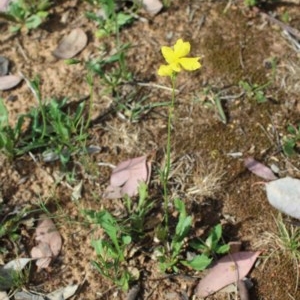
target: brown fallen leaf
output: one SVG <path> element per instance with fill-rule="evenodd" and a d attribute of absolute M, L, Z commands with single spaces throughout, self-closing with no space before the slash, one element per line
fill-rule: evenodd
<path fill-rule="evenodd" d="M 148 182 L 150 177 L 151 171 L 151 163 L 147 161 L 147 155 L 127 160 L 118 164 L 111 174 L 110 184 L 107 188 L 104 193 L 104 197 L 111 199 L 120 198 L 127 194 L 130 197 L 136 195 L 138 192 L 138 187 L 141 182 Z"/>
<path fill-rule="evenodd" d="M 88 40 L 87 36 L 83 30 L 79 28 L 76 28 L 71 31 L 68 35 L 63 37 L 56 49 L 53 51 L 53 55 L 58 58 L 63 59 L 68 59 L 73 57 L 80 52 L 86 47 Z"/>
<path fill-rule="evenodd" d="M 52 220 L 45 215 L 41 215 L 40 220 L 36 229 L 36 241 L 38 241 L 38 245 L 34 247 L 31 251 L 31 256 L 37 259 L 36 264 L 39 268 L 39 269 L 48 267 L 52 259 L 59 255 L 62 245 L 62 240 L 61 236 L 57 230 L 55 225 Z"/>
<path fill-rule="evenodd" d="M 272 170 L 263 164 L 257 161 L 254 158 L 250 157 L 249 157 L 244 160 L 244 161 L 246 168 L 253 173 L 258 176 L 264 179 L 269 181 L 278 179 L 277 178 L 277 176 L 275 176 Z"/>
<path fill-rule="evenodd" d="M 144 8 L 148 13 L 152 15 L 156 15 L 159 11 L 160 12 L 163 7 L 163 4 L 158 0 L 143 0 L 142 3 L 144 7 Z"/>
<path fill-rule="evenodd" d="M 19 84 L 22 80 L 23 79 L 19 76 L 13 75 L 7 75 L 5 76 L 1 76 L 0 79 L 0 90 L 7 90 L 13 88 Z"/>
<path fill-rule="evenodd" d="M 39 244 L 31 249 L 31 257 L 35 259 L 36 259 L 36 264 L 39 270 L 40 269 L 46 268 L 50 265 L 52 258 L 53 254 L 48 244 L 46 243 L 40 242 Z"/>
<path fill-rule="evenodd" d="M 232 283 L 237 282 L 245 277 L 251 269 L 257 258 L 260 253 L 259 251 L 255 252 L 246 251 L 229 254 L 225 256 L 219 260 L 217 262 L 209 271 L 209 273 L 201 280 L 197 286 L 195 291 L 195 295 L 199 297 L 206 297 L 214 293 L 227 285 Z"/>

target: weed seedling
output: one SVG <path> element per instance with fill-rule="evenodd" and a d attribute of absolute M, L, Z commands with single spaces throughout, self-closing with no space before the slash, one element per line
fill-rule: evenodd
<path fill-rule="evenodd" d="M 38 27 L 45 21 L 48 16 L 48 10 L 52 4 L 49 0 L 41 0 L 43 1 L 35 0 L 19 0 L 15 1 L 10 1 L 8 9 L 6 13 L 1 13 L 0 16 L 16 24 L 10 27 L 11 32 L 16 32 L 20 31 L 23 26 L 28 30 L 34 29 Z"/>
<path fill-rule="evenodd" d="M 122 12 L 117 12 L 116 1 L 112 0 L 95 0 L 93 1 L 89 1 L 93 3 L 92 4 L 96 5 L 102 9 L 101 14 L 99 13 L 89 12 L 86 14 L 88 18 L 97 23 L 99 27 L 95 34 L 98 37 L 103 37 L 108 36 L 112 34 L 117 34 L 120 28 L 133 22 L 134 18 L 131 14 L 126 14 Z"/>
<path fill-rule="evenodd" d="M 221 224 L 218 224 L 211 230 L 206 240 L 204 241 L 200 240 L 191 242 L 190 245 L 194 249 L 199 251 L 205 255 L 214 257 L 217 254 L 224 254 L 228 252 L 229 250 L 229 245 L 225 244 L 225 245 L 220 244 L 220 243 L 222 236 L 222 228 Z"/>
<path fill-rule="evenodd" d="M 270 257 L 274 255 L 278 260 L 282 260 L 286 261 L 287 259 L 293 262 L 296 270 L 296 281 L 295 292 L 298 288 L 299 284 L 299 274 L 300 252 L 300 227 L 297 225 L 295 226 L 291 224 L 287 224 L 282 218 L 282 216 L 280 213 L 277 218 L 274 217 L 275 222 L 277 231 L 276 233 L 266 232 L 264 238 L 263 245 L 266 244 L 272 247 L 271 254 L 265 259 L 264 265 Z"/>
<path fill-rule="evenodd" d="M 254 97 L 257 102 L 259 103 L 263 103 L 267 101 L 267 99 L 264 92 L 264 89 L 268 87 L 270 84 L 268 83 L 264 85 L 252 84 L 254 85 L 252 85 L 245 81 L 240 81 L 239 83 L 240 87 L 244 90 L 248 98 L 250 98 Z"/>
<path fill-rule="evenodd" d="M 89 107 L 87 119 L 85 116 L 85 102 L 79 103 L 74 113 L 68 107 L 67 99 L 60 100 L 52 99 L 46 104 L 43 103 L 39 87 L 39 81 L 37 78 L 32 81 L 27 81 L 38 102 L 38 107 L 33 108 L 26 114 L 19 117 L 15 127 L 11 127 L 8 122 L 8 112 L 3 102 L 0 98 L 0 150 L 10 157 L 18 156 L 33 151 L 43 151 L 43 161 L 61 160 L 60 161 L 64 167 L 70 161 L 71 155 L 78 153 L 81 149 L 85 149 L 86 141 L 88 137 L 87 128 L 90 121 L 91 108 Z M 90 107 L 93 101 L 90 101 Z"/>
<path fill-rule="evenodd" d="M 120 226 L 119 222 L 107 211 L 105 210 L 99 212 L 91 211 L 85 211 L 84 213 L 91 221 L 93 223 L 100 226 L 104 231 L 107 237 L 105 238 L 96 239 L 92 240 L 92 245 L 96 252 L 97 256 L 97 261 L 93 261 L 92 264 L 101 275 L 113 281 L 118 286 L 124 290 L 128 290 L 130 281 L 132 281 L 133 277 L 127 268 L 125 260 L 125 251 L 131 242 L 131 236 L 126 233 L 124 228 Z"/>
<path fill-rule="evenodd" d="M 282 147 L 283 151 L 286 156 L 291 156 L 296 154 L 299 147 L 298 145 L 300 141 L 300 124 L 298 124 L 298 128 L 292 125 L 288 125 L 287 129 L 288 133 L 288 135 L 284 136 L 283 140 L 283 144 Z"/>
<path fill-rule="evenodd" d="M 153 207 L 153 203 L 149 198 L 147 187 L 146 183 L 142 182 L 141 182 L 139 186 L 139 195 L 137 205 L 135 206 L 133 201 L 130 197 L 126 196 L 125 198 L 125 202 L 127 210 L 129 217 L 128 223 L 130 224 L 131 231 L 133 236 L 138 234 L 138 237 L 143 237 L 145 233 L 144 231 L 145 219 L 146 216 L 150 211 Z"/>
<path fill-rule="evenodd" d="M 174 269 L 172 270 L 177 271 L 176 265 L 178 262 L 181 251 L 184 244 L 184 239 L 188 236 L 192 223 L 192 217 L 187 215 L 184 202 L 179 199 L 174 200 L 175 207 L 179 214 L 178 223 L 177 223 L 174 236 L 172 238 L 171 244 L 166 248 L 162 247 L 158 248 L 159 254 L 158 256 L 160 264 L 160 269 L 164 272 L 167 270 Z"/>

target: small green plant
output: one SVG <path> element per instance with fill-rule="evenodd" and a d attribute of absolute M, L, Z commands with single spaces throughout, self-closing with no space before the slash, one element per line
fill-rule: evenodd
<path fill-rule="evenodd" d="M 121 12 L 117 12 L 116 1 L 112 0 L 95 0 L 93 1 L 89 1 L 93 3 L 92 4 L 100 6 L 102 10 L 102 15 L 92 12 L 87 12 L 87 17 L 97 23 L 99 27 L 95 34 L 98 37 L 103 37 L 118 33 L 120 28 L 133 22 L 133 15 Z"/>
<path fill-rule="evenodd" d="M 209 87 L 204 88 L 201 96 L 202 96 L 203 99 L 200 100 L 203 105 L 208 108 L 217 111 L 221 121 L 225 124 L 227 123 L 227 117 L 223 108 L 222 101 L 221 97 L 220 92 L 214 92 L 212 87 L 209 86 Z M 197 99 L 196 97 L 195 101 L 199 101 L 197 96 Z"/>
<path fill-rule="evenodd" d="M 211 230 L 206 240 L 204 241 L 200 240 L 192 241 L 189 245 L 196 250 L 200 251 L 203 254 L 211 257 L 215 257 L 217 253 L 218 254 L 224 254 L 228 252 L 229 250 L 229 245 L 225 244 L 226 245 L 220 244 L 220 243 L 222 236 L 222 227 L 220 223 L 213 228 Z"/>
<path fill-rule="evenodd" d="M 286 156 L 291 156 L 297 154 L 299 149 L 300 135 L 300 124 L 298 124 L 298 128 L 292 125 L 288 125 L 287 129 L 288 133 L 283 139 L 283 143 L 282 147 L 283 151 Z"/>
<path fill-rule="evenodd" d="M 164 247 L 163 246 L 158 248 L 158 257 L 160 265 L 160 269 L 164 272 L 167 270 L 174 269 L 172 270 L 177 271 L 176 263 L 178 263 L 183 245 L 184 245 L 184 241 L 188 234 L 190 230 L 192 223 L 192 217 L 187 215 L 184 202 L 179 199 L 174 200 L 175 209 L 179 212 L 179 216 L 177 226 L 176 224 L 175 234 L 173 235 L 171 243 Z"/>
<path fill-rule="evenodd" d="M 9 115 L 3 100 L 4 99 L 0 98 L 0 151 L 1 151 L 6 155 L 11 158 L 14 156 L 14 150 L 15 144 L 18 139 L 21 132 L 23 121 L 24 123 L 24 117 L 19 117 L 18 121 L 15 127 L 11 127 L 9 124 Z"/>
<path fill-rule="evenodd" d="M 97 255 L 97 261 L 91 262 L 101 275 L 113 281 L 117 286 L 126 291 L 129 287 L 130 282 L 137 279 L 135 274 L 133 275 L 126 260 L 126 254 L 132 243 L 143 239 L 145 235 L 144 224 L 145 226 L 145 218 L 153 206 L 153 202 L 149 200 L 147 186 L 144 182 L 139 185 L 139 195 L 137 204 L 135 205 L 131 198 L 125 196 L 125 203 L 129 217 L 121 220 L 118 220 L 107 211 L 105 210 L 98 212 L 92 210 L 88 211 L 84 211 L 84 213 L 92 223 L 99 226 L 104 230 L 106 237 L 99 239 L 94 239 L 92 243 Z"/>
<path fill-rule="evenodd" d="M 219 244 L 222 237 L 222 227 L 220 223 L 211 230 L 206 240 L 205 241 L 199 240 L 195 240 L 190 243 L 190 247 L 202 253 L 200 255 L 196 255 L 189 260 L 181 261 L 182 264 L 189 267 L 199 271 L 206 269 L 211 263 L 214 257 L 215 259 L 217 254 L 226 254 L 229 250 L 229 245 L 225 244 L 225 245 Z"/>
<path fill-rule="evenodd" d="M 153 202 L 149 200 L 148 189 L 146 183 L 142 182 L 141 182 L 138 189 L 139 193 L 138 200 L 137 204 L 135 206 L 133 201 L 130 197 L 126 196 L 125 199 L 125 203 L 126 207 L 129 218 L 130 219 L 126 222 L 130 224 L 129 229 L 130 227 L 131 235 L 133 236 L 137 235 L 140 239 L 141 238 L 145 235 L 144 227 L 145 223 L 145 218 L 146 216 L 153 207 Z"/>
<path fill-rule="evenodd" d="M 49 0 L 41 0 L 43 1 L 35 0 L 19 0 L 15 1 L 10 1 L 8 9 L 6 13 L 1 13 L 0 17 L 2 17 L 16 24 L 10 27 L 11 32 L 16 32 L 20 30 L 23 26 L 28 30 L 34 29 L 40 26 L 45 20 L 48 16 L 48 10 L 52 4 Z"/>
<path fill-rule="evenodd" d="M 18 240 L 20 237 L 20 222 L 21 224 L 23 218 L 27 215 L 30 210 L 29 207 L 25 207 L 20 210 L 15 212 L 10 215 L 6 215 L 2 218 L 0 226 L 0 238 L 7 237 L 9 240 L 14 241 Z M 0 208 L 0 215 L 2 215 L 2 205 Z"/>
<path fill-rule="evenodd" d="M 276 232 L 265 232 L 263 239 L 263 245 L 271 246 L 271 252 L 266 258 L 264 265 L 273 255 L 279 260 L 288 261 L 292 261 L 294 265 L 296 271 L 295 286 L 295 292 L 298 288 L 299 284 L 299 274 L 300 252 L 300 228 L 298 224 L 294 225 L 291 221 L 291 224 L 286 224 L 282 217 L 282 214 L 278 214 L 277 219 L 275 216 L 274 219 L 276 226 Z"/>
<path fill-rule="evenodd" d="M 42 103 L 39 87 L 39 81 L 36 79 L 29 83 L 38 101 L 38 107 L 31 109 L 30 112 L 19 117 L 15 127 L 11 127 L 8 122 L 8 112 L 3 102 L 0 98 L 0 112 L 2 113 L 0 119 L 0 151 L 3 151 L 7 156 L 12 157 L 22 155 L 31 151 L 43 151 L 43 155 L 44 161 L 51 161 L 59 159 L 64 167 L 69 160 L 72 154 L 76 153 L 84 149 L 88 135 L 87 130 L 87 125 L 90 119 L 88 116 L 86 122 L 84 113 L 85 105 L 83 101 L 78 105 L 76 110 L 73 114 L 67 107 L 67 98 L 60 101 L 53 99 L 47 104 Z"/>
<path fill-rule="evenodd" d="M 131 242 L 131 236 L 126 233 L 123 227 L 122 228 L 118 222 L 108 211 L 104 210 L 99 212 L 91 211 L 84 211 L 85 215 L 95 224 L 100 226 L 104 231 L 108 238 L 93 239 L 92 243 L 97 255 L 97 261 L 93 261 L 92 264 L 101 275 L 113 281 L 118 286 L 124 290 L 128 290 L 130 281 L 134 279 L 130 272 L 128 270 L 125 259 L 125 251 Z"/>
<path fill-rule="evenodd" d="M 270 85 L 269 83 L 262 85 L 254 84 L 252 85 L 245 81 L 241 81 L 240 80 L 239 85 L 245 92 L 248 98 L 250 98 L 254 97 L 257 102 L 259 103 L 263 103 L 267 101 L 264 90 L 266 88 Z"/>

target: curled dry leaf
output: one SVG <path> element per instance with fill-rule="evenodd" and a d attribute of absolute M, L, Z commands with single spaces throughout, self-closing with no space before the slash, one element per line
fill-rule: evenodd
<path fill-rule="evenodd" d="M 300 180 L 293 178 L 289 177 L 285 177 L 274 181 L 272 181 L 266 184 L 266 188 L 267 196 L 269 203 L 274 207 L 280 211 L 286 214 L 295 218 L 300 219 Z"/>
<path fill-rule="evenodd" d="M 8 74 L 9 62 L 9 61 L 6 57 L 2 56 L 0 56 L 0 76 L 4 76 Z"/>
<path fill-rule="evenodd" d="M 120 198 L 127 194 L 130 197 L 136 195 L 138 192 L 138 187 L 140 182 L 148 182 L 150 177 L 151 171 L 151 163 L 147 161 L 147 156 L 143 156 L 135 158 L 119 163 L 113 171 L 110 180 L 110 184 L 104 193 L 104 197 L 111 199 Z"/>
<path fill-rule="evenodd" d="M 40 242 L 37 246 L 33 247 L 31 251 L 31 256 L 36 259 L 36 264 L 39 269 L 47 268 L 50 265 L 51 261 L 53 255 L 51 250 L 48 244 L 46 243 Z"/>
<path fill-rule="evenodd" d="M 256 260 L 260 252 L 239 252 L 227 255 L 222 258 L 212 267 L 207 275 L 201 280 L 196 288 L 195 295 L 199 297 L 206 297 L 214 293 L 224 287 L 232 283 L 237 282 L 246 276 L 252 267 Z"/>
<path fill-rule="evenodd" d="M 278 179 L 277 178 L 277 176 L 275 176 L 272 170 L 266 166 L 261 163 L 257 161 L 254 158 L 250 157 L 249 157 L 244 160 L 244 161 L 246 168 L 253 173 L 258 176 L 264 179 L 269 181 Z"/>
<path fill-rule="evenodd" d="M 163 4 L 158 0 L 143 0 L 142 3 L 145 9 L 149 14 L 154 15 L 155 15 L 160 12 L 163 7 Z"/>
<path fill-rule="evenodd" d="M 69 285 L 67 286 L 59 289 L 55 291 L 48 294 L 47 295 L 47 299 L 52 300 L 56 300 L 67 299 L 73 296 L 77 290 L 78 289 L 78 285 Z"/>
<path fill-rule="evenodd" d="M 23 79 L 19 76 L 13 75 L 7 75 L 5 76 L 1 76 L 0 79 L 0 90 L 7 90 L 13 88 L 19 84 L 22 80 Z"/>
<path fill-rule="evenodd" d="M 55 225 L 52 220 L 45 215 L 41 215 L 40 220 L 36 229 L 36 241 L 38 241 L 38 245 L 31 250 L 31 256 L 36 259 L 37 259 L 36 264 L 39 268 L 39 269 L 48 267 L 51 261 L 51 259 L 57 257 L 61 249 L 62 245 L 62 240 L 61 236 L 57 230 Z"/>
<path fill-rule="evenodd" d="M 60 42 L 56 49 L 53 51 L 53 55 L 58 58 L 63 59 L 68 59 L 73 57 L 85 48 L 87 44 L 88 40 L 87 36 L 83 30 L 79 28 L 77 28 L 72 30 L 70 34 L 64 37 L 63 38 Z"/>

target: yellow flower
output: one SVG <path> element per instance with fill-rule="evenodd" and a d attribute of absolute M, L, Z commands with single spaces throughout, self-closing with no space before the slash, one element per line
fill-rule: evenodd
<path fill-rule="evenodd" d="M 179 72 L 183 69 L 189 71 L 193 71 L 199 69 L 201 65 L 198 60 L 202 57 L 185 57 L 189 54 L 191 46 L 189 42 L 185 42 L 181 39 L 179 39 L 174 46 L 174 50 L 170 47 L 162 46 L 161 51 L 168 65 L 161 65 L 158 71 L 158 75 L 163 76 L 171 76 L 175 73 Z"/>

